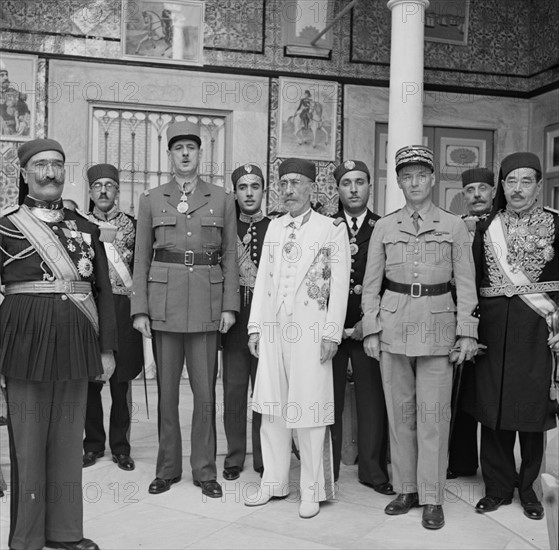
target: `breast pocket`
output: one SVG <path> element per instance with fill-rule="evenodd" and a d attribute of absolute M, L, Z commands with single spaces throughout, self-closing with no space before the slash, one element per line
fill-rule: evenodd
<path fill-rule="evenodd" d="M 213 322 L 220 319 L 222 311 L 223 291 L 223 283 L 224 279 L 221 267 L 217 265 L 212 267 L 209 269 L 210 285 L 210 296 L 211 318 Z"/>
<path fill-rule="evenodd" d="M 201 221 L 203 241 L 203 245 L 214 245 L 218 247 L 221 245 L 221 237 L 224 224 L 224 217 L 212 216 L 210 217 L 201 217 Z"/>
<path fill-rule="evenodd" d="M 425 240 L 422 252 L 422 260 L 424 264 L 432 266 L 432 267 L 451 268 L 452 264 L 453 242 L 452 235 L 444 233 L 425 234 Z"/>
<path fill-rule="evenodd" d="M 177 218 L 173 216 L 166 216 L 162 217 L 154 217 L 153 219 L 152 226 L 154 231 L 155 239 L 153 246 L 154 249 L 174 248 L 176 245 L 177 240 L 176 229 Z"/>
<path fill-rule="evenodd" d="M 406 263 L 414 253 L 416 246 L 415 242 L 411 241 L 416 239 L 410 235 L 399 233 L 389 233 L 383 236 L 383 241 L 386 257 L 386 266 L 389 267 Z"/>

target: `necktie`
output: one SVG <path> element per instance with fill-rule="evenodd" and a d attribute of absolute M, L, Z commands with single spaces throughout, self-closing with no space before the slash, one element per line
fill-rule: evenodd
<path fill-rule="evenodd" d="M 416 211 L 414 211 L 412 215 L 414 228 L 415 228 L 417 234 L 419 231 L 419 213 Z"/>
<path fill-rule="evenodd" d="M 357 219 L 356 217 L 352 217 L 351 219 L 352 223 L 352 227 L 351 228 L 354 234 L 355 234 L 358 232 Z"/>

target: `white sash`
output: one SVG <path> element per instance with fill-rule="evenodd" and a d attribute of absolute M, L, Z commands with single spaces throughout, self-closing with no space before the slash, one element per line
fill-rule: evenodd
<path fill-rule="evenodd" d="M 132 287 L 132 277 L 130 272 L 126 263 L 122 258 L 116 247 L 111 242 L 103 242 L 104 245 L 108 261 L 114 269 L 116 273 L 120 278 L 124 285 L 130 291 Z"/>
<path fill-rule="evenodd" d="M 498 215 L 492 221 L 487 231 L 489 238 L 489 244 L 493 250 L 493 254 L 500 269 L 502 274 L 509 283 L 515 285 L 525 285 L 533 283 L 528 276 L 521 270 L 513 272 L 506 260 L 508 253 L 508 247 L 504 232 L 502 217 Z M 531 293 L 527 294 L 518 295 L 530 308 L 545 319 L 548 314 L 555 310 L 557 306 L 549 297 L 546 293 Z"/>

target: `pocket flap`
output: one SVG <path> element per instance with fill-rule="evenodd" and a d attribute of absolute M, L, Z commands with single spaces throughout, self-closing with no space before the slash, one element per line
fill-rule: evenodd
<path fill-rule="evenodd" d="M 410 242 L 411 237 L 410 235 L 398 232 L 399 233 L 388 233 L 382 236 L 382 242 L 385 244 L 390 243 L 394 244 L 399 242 L 406 243 Z"/>
<path fill-rule="evenodd" d="M 220 227 L 222 228 L 224 224 L 224 218 L 222 217 L 218 217 L 212 216 L 214 217 L 201 217 L 201 225 L 207 227 L 207 226 L 212 227 Z"/>
<path fill-rule="evenodd" d="M 453 299 L 450 293 L 430 297 L 430 313 L 447 313 L 456 312 L 456 306 Z"/>
<path fill-rule="evenodd" d="M 381 300 L 380 309 L 386 311 L 393 313 L 397 311 L 398 307 L 399 299 L 400 294 L 387 290 L 386 290 Z"/>
<path fill-rule="evenodd" d="M 149 272 L 148 282 L 168 283 L 168 267 L 152 266 Z"/>
<path fill-rule="evenodd" d="M 425 241 L 428 242 L 447 242 L 452 243 L 453 241 L 452 235 L 449 233 L 444 233 L 436 232 L 434 233 L 426 233 L 425 236 Z"/>
<path fill-rule="evenodd" d="M 175 226 L 176 224 L 176 217 L 174 216 L 165 216 L 161 217 L 154 217 L 152 222 L 152 226 L 153 228 L 163 226 Z"/>
<path fill-rule="evenodd" d="M 210 271 L 210 283 L 222 283 L 224 279 L 222 271 L 220 266 L 212 266 L 209 271 Z"/>

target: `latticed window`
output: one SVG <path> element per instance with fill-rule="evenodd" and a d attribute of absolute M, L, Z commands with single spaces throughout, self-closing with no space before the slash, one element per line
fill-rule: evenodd
<path fill-rule="evenodd" d="M 172 175 L 167 150 L 166 130 L 171 122 L 188 120 L 199 125 L 202 142 L 202 150 L 199 173 L 204 180 L 217 185 L 224 185 L 226 161 L 226 146 L 228 127 L 228 112 L 216 111 L 149 109 L 136 108 L 114 104 L 98 104 L 92 106 L 91 145 L 91 163 L 111 163 L 119 169 L 120 177 L 120 187 L 119 204 L 120 209 L 132 215 L 136 213 L 140 194 L 146 189 L 155 187 L 167 182 Z"/>

